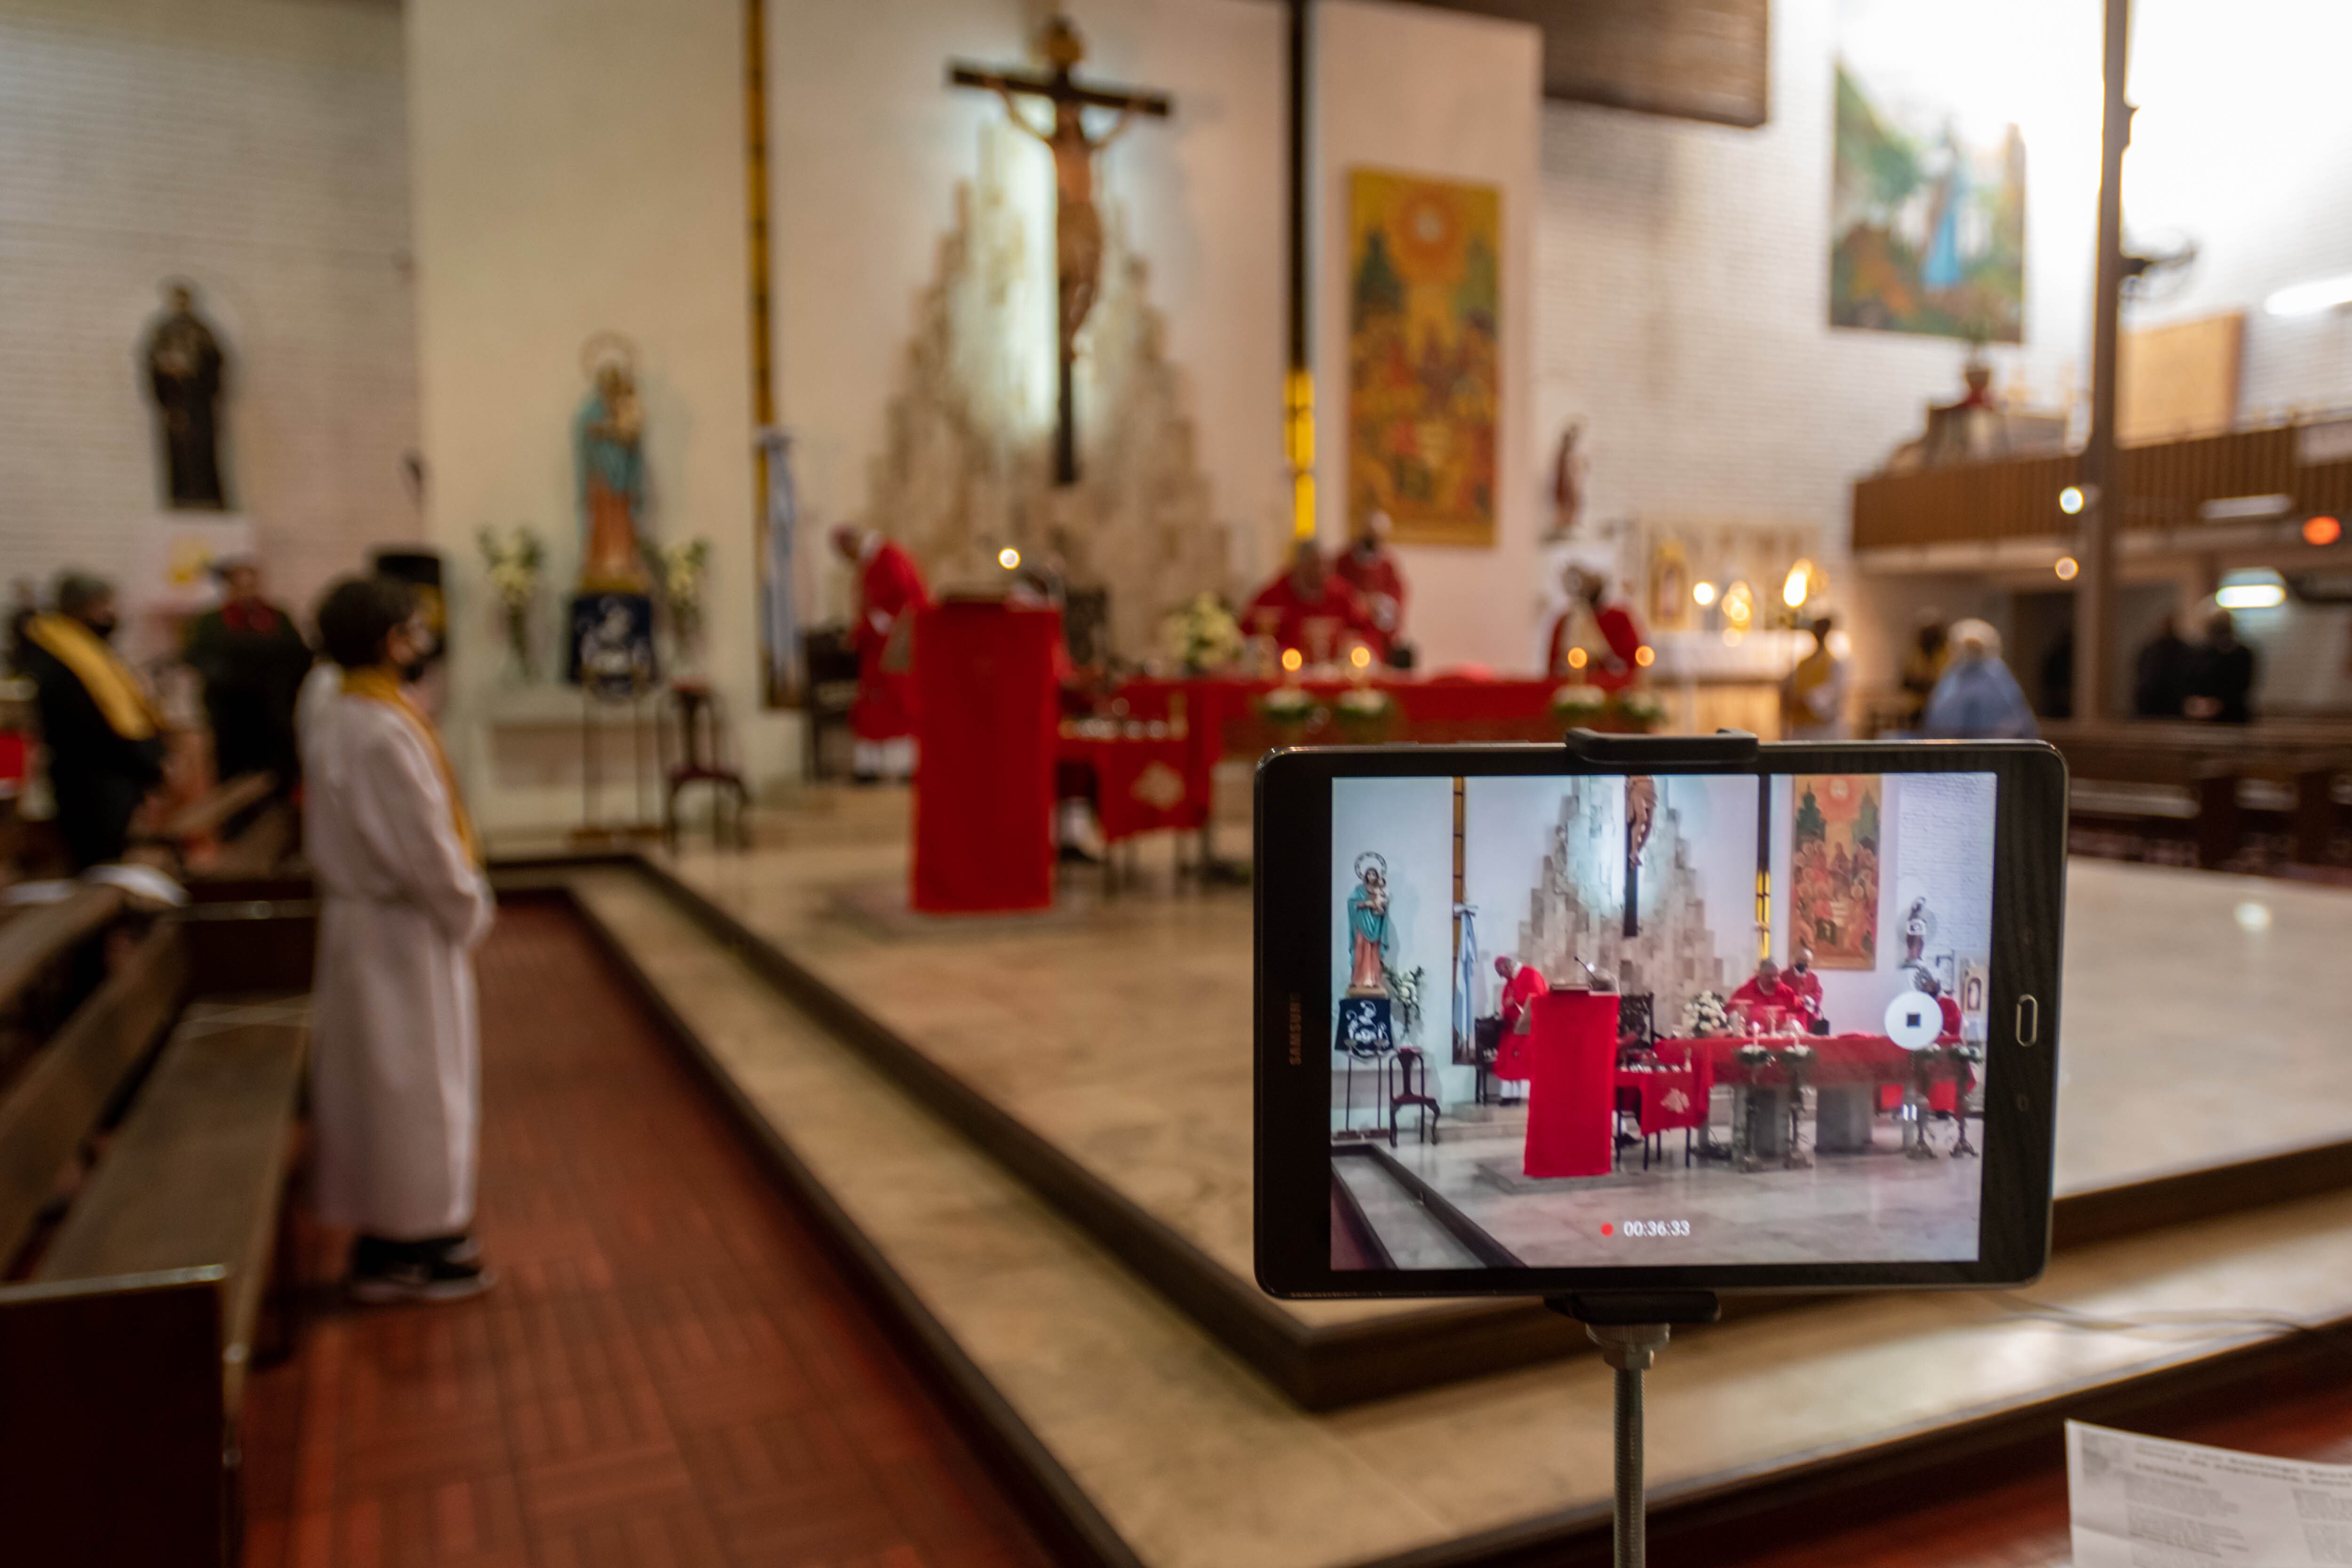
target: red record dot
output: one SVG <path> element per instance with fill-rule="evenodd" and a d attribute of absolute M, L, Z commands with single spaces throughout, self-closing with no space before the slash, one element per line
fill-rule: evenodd
<path fill-rule="evenodd" d="M 1604 1222 L 1601 1226 L 1601 1234 L 1606 1237 L 1613 1236 L 1614 1232 L 1613 1223 Z"/>

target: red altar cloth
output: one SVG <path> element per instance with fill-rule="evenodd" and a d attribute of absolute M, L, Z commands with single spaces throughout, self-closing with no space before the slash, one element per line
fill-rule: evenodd
<path fill-rule="evenodd" d="M 1614 1096 L 1620 998 L 1614 994 L 1561 990 L 1536 997 L 1530 1005 L 1532 1026 L 1528 1037 L 1532 1068 L 1523 1170 L 1529 1178 L 1594 1176 L 1607 1173 L 1613 1166 Z"/>
<path fill-rule="evenodd" d="M 1760 1037 L 1755 1041 L 1777 1051 L 1790 1044 L 1805 1044 L 1816 1053 L 1808 1080 L 1816 1087 L 1870 1084 L 1901 1090 L 1917 1083 L 1915 1057 L 1884 1035 L 1846 1034 L 1817 1037 Z M 1717 1079 L 1744 1080 L 1745 1069 L 1737 1065 L 1736 1053 L 1751 1040 L 1738 1036 L 1688 1039 L 1659 1039 L 1654 1046 L 1662 1060 L 1689 1062 L 1709 1087 Z M 1949 1112 L 1957 1102 L 1956 1077 L 1939 1058 L 1929 1064 L 1928 1106 L 1934 1110 Z M 1778 1063 L 1766 1069 L 1762 1081 L 1769 1085 L 1787 1081 Z"/>
<path fill-rule="evenodd" d="M 1182 730 L 1160 724 L 1160 734 L 1127 734 L 1120 726 L 1104 724 L 1110 733 L 1095 732 L 1095 721 L 1066 722 L 1062 724 L 1056 753 L 1062 762 L 1082 763 L 1093 772 L 1097 816 L 1106 842 L 1116 842 L 1149 830 L 1193 828 L 1200 825 L 1186 779 L 1190 748 L 1189 736 Z"/>
<path fill-rule="evenodd" d="M 1701 1069 L 1687 1068 L 1644 1071 L 1619 1068 L 1613 1079 L 1618 1089 L 1638 1092 L 1640 1132 L 1644 1136 L 1674 1130 L 1695 1129 L 1706 1126 L 1708 1110 L 1706 1094 L 1701 1086 Z"/>
<path fill-rule="evenodd" d="M 1058 705 L 1053 655 L 1062 635 L 1058 611 L 994 602 L 952 601 L 919 611 L 915 627 L 919 762 L 915 789 L 911 906 L 925 912 L 990 912 L 1046 908 L 1052 903 L 1055 851 L 1052 828 Z"/>

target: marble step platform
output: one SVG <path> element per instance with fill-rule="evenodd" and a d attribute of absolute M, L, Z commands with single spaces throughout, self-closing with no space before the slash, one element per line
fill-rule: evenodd
<path fill-rule="evenodd" d="M 1579 1356 L 1316 1414 L 1303 1408 L 1067 1216 L 774 984 L 750 954 L 721 942 L 640 871 L 609 867 L 572 873 L 563 887 L 656 1012 L 871 1283 L 877 1304 L 986 1442 L 1016 1492 L 1075 1557 L 1123 1568 L 1463 1568 L 1606 1556 L 1611 1374 Z M 2129 1424 L 2137 1413 L 2336 1356 L 2352 1343 L 2352 1194 L 2333 1194 L 2073 1247 L 2029 1295 L 1908 1294 L 1819 1303 L 1679 1335 L 1649 1380 L 1653 1540 L 1663 1558 L 1755 1530 L 1765 1517 L 1832 1516 L 1907 1505 L 2025 1447 L 2043 1452 L 2066 1415 Z"/>

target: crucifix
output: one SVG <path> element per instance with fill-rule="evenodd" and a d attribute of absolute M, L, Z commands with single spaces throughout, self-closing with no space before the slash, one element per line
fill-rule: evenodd
<path fill-rule="evenodd" d="M 1095 155 L 1121 135 L 1138 114 L 1165 119 L 1172 111 L 1170 99 L 1161 93 L 1078 84 L 1072 74 L 1084 55 L 1084 46 L 1068 17 L 1057 15 L 1045 27 L 1040 45 L 1052 74 L 1044 77 L 994 71 L 950 62 L 949 85 L 994 90 L 1003 100 L 1013 124 L 1045 144 L 1055 161 L 1057 193 L 1055 234 L 1058 400 L 1055 447 L 1055 483 L 1064 487 L 1078 479 L 1072 384 L 1075 342 L 1097 297 L 1103 245 L 1101 220 L 1095 203 Z M 1082 114 L 1086 108 L 1116 110 L 1118 119 L 1100 136 L 1088 136 Z M 1021 106 L 1024 97 L 1043 98 L 1053 106 L 1051 131 L 1039 130 Z"/>

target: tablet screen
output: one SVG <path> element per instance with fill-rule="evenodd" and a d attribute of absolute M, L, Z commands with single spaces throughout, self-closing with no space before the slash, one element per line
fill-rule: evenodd
<path fill-rule="evenodd" d="M 1332 1266 L 1336 1268 L 1582 1268 L 1974 1261 L 1979 1258 L 1997 787 L 1994 773 L 1339 777 L 1332 782 L 1331 1013 Z"/>

